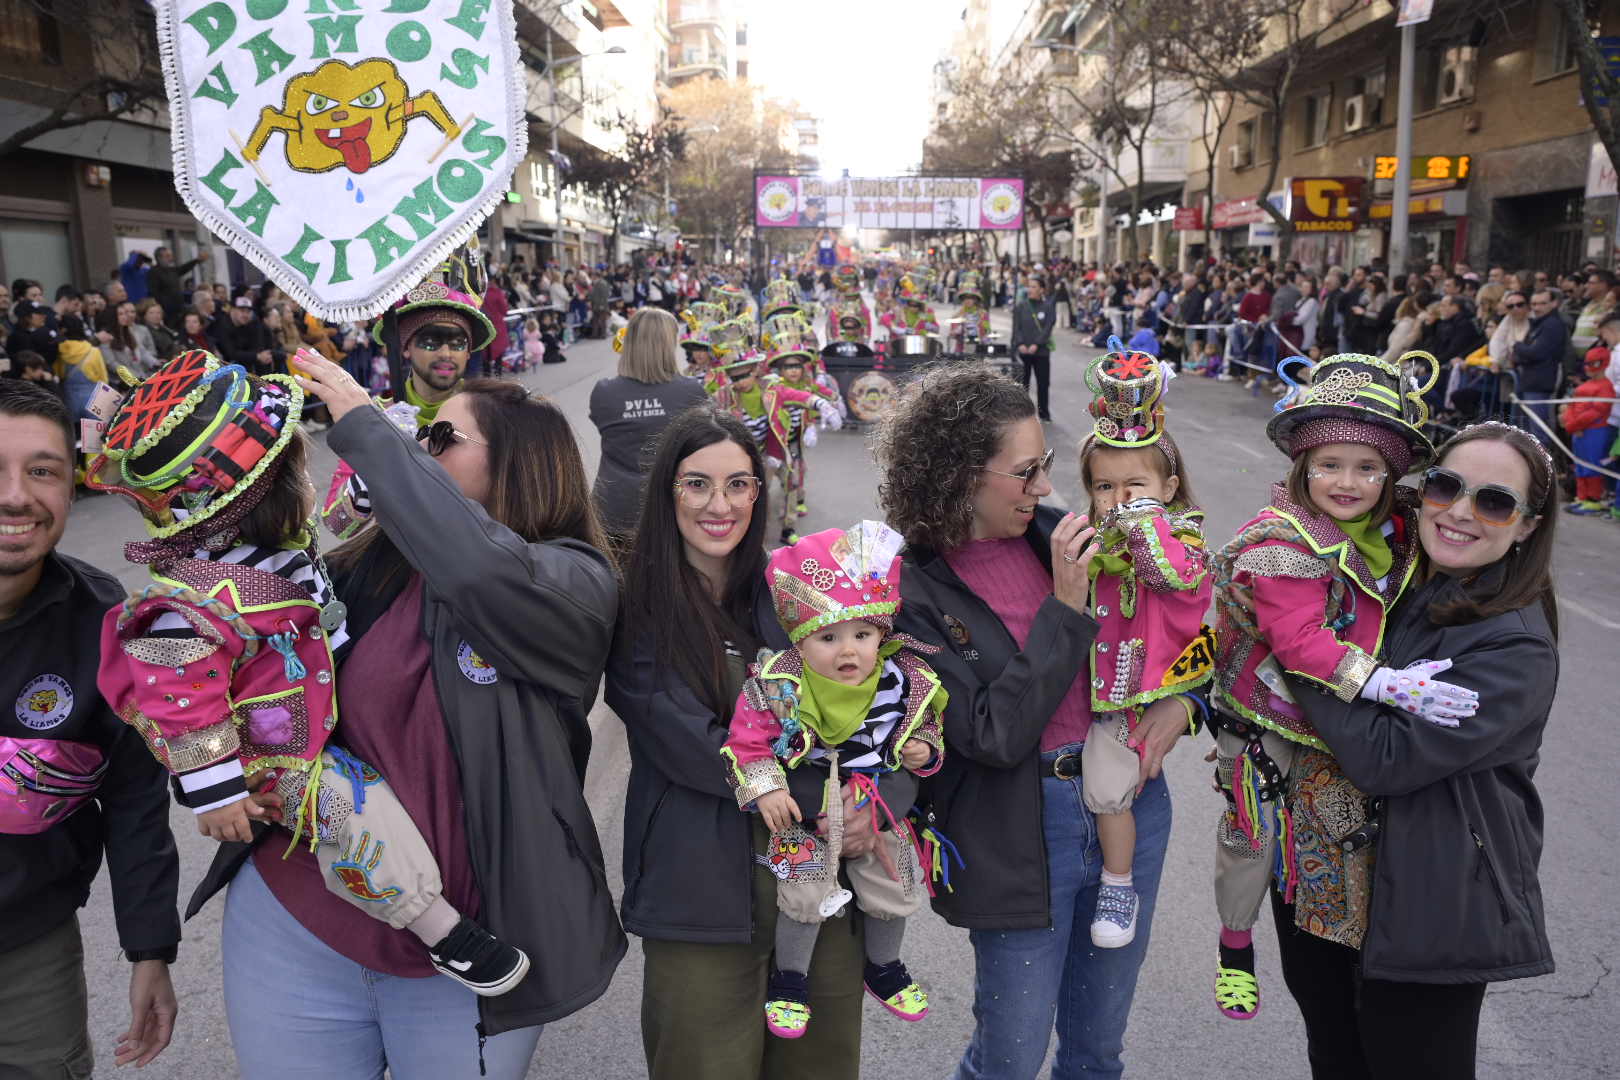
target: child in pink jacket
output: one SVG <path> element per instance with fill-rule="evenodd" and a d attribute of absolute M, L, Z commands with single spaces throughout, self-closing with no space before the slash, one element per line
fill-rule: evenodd
<path fill-rule="evenodd" d="M 891 631 L 900 603 L 900 536 L 886 525 L 866 520 L 846 530 L 824 530 L 774 552 L 766 571 L 777 615 L 793 645 L 765 659 L 740 693 L 723 753 L 740 808 L 759 812 L 772 832 L 764 860 L 779 879 L 775 961 L 765 1004 L 766 1027 L 779 1038 L 802 1037 L 810 1019 L 808 967 L 821 924 L 852 898 L 838 883 L 842 831 L 842 788 L 846 779 L 861 789 L 875 817 L 881 808 L 886 822 L 874 853 L 842 860 L 866 919 L 865 987 L 888 1010 L 907 1021 L 921 1020 L 928 1010 L 928 998 L 899 957 L 906 919 L 920 908 L 926 887 L 910 827 L 882 802 L 876 777 L 904 768 L 921 777 L 938 771 L 944 752 L 941 718 L 948 695 L 919 651 L 930 647 Z M 826 770 L 822 807 L 800 807 L 789 793 L 786 769 Z M 824 828 L 811 828 L 825 814 Z"/>
<path fill-rule="evenodd" d="M 1406 353 L 1397 364 L 1359 353 L 1331 356 L 1316 366 L 1304 401 L 1273 416 L 1267 434 L 1294 461 L 1288 479 L 1273 488 L 1271 501 L 1215 557 L 1218 653 L 1213 698 L 1217 731 L 1217 782 L 1229 800 L 1219 825 L 1215 878 L 1216 904 L 1222 923 L 1215 995 L 1219 1011 L 1233 1019 L 1251 1019 L 1260 1008 L 1251 930 L 1272 881 L 1301 930 L 1358 949 L 1364 933 L 1376 817 L 1297 707 L 1285 677 L 1312 682 L 1348 701 L 1362 696 L 1454 728 L 1478 707 L 1474 692 L 1434 679 L 1451 661 L 1427 661 L 1397 672 L 1378 663 L 1388 613 L 1410 582 L 1418 565 L 1417 494 L 1398 480 L 1430 459 L 1434 449 L 1420 430 L 1428 414 L 1420 396 L 1436 381 L 1437 364 L 1425 353 Z M 1427 385 L 1413 390 L 1412 360 L 1425 359 L 1431 368 Z"/>
<path fill-rule="evenodd" d="M 1086 380 L 1094 395 L 1095 432 L 1081 444 L 1081 476 L 1098 528 L 1091 613 L 1100 626 L 1090 656 L 1092 725 L 1082 752 L 1084 802 L 1095 816 L 1104 866 L 1090 933 L 1098 948 L 1120 948 L 1133 942 L 1140 905 L 1132 877 L 1136 836 L 1132 803 L 1141 779 L 1139 753 L 1128 744 L 1143 711 L 1155 700 L 1189 691 L 1210 681 L 1213 665 L 1213 641 L 1202 622 L 1211 600 L 1207 556 L 1200 530 L 1202 514 L 1194 505 L 1182 455 L 1164 426 L 1163 394 L 1172 370 L 1148 354 L 1125 348 L 1113 337 L 1110 350 L 1091 363 Z"/>

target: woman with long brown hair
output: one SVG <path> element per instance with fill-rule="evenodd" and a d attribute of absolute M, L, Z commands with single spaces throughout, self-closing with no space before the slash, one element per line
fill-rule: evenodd
<path fill-rule="evenodd" d="M 1272 892 L 1284 978 L 1305 1019 L 1312 1072 L 1315 1078 L 1473 1080 L 1481 1004 L 1490 983 L 1545 974 L 1554 970 L 1537 871 L 1542 846 L 1543 810 L 1533 781 L 1559 672 L 1558 621 L 1550 567 L 1559 508 L 1556 475 L 1549 453 L 1524 431 L 1495 421 L 1467 427 L 1447 443 L 1422 478 L 1418 529 L 1428 576 L 1397 605 L 1385 634 L 1384 662 L 1398 668 L 1436 657 L 1451 658 L 1444 679 L 1478 692 L 1479 712 L 1453 729 L 1435 726 L 1404 710 L 1361 698 L 1347 702 L 1291 675 L 1287 681 L 1299 705 L 1357 789 L 1370 796 L 1370 817 L 1360 840 L 1377 843 L 1371 887 L 1345 897 L 1366 916 L 1361 948 L 1324 940 L 1296 924 L 1294 907 Z"/>
<path fill-rule="evenodd" d="M 349 907 L 299 865 L 307 854 L 260 847 L 251 860 L 223 856 L 192 908 L 234 873 L 225 914 L 227 1010 L 256 1018 L 232 1027 L 239 1062 L 370 1075 L 384 1063 L 398 1077 L 485 1076 L 515 1080 L 526 1074 L 542 1025 L 580 1010 L 604 992 L 626 947 L 606 882 L 597 834 L 582 791 L 591 738 L 585 712 L 604 670 L 618 594 L 601 542 L 578 449 L 561 410 L 512 383 L 469 381 L 413 439 L 393 424 L 340 366 L 305 351 L 297 357 L 301 385 L 332 411 L 331 447 L 367 482 L 372 518 L 330 561 L 351 641 L 335 652 L 341 723 L 333 737 L 385 777 L 428 843 L 442 874 L 445 899 L 533 959 L 527 976 L 501 997 L 477 997 L 436 973 L 419 941 Z M 366 852 L 356 852 L 350 870 L 360 887 L 386 893 L 389 881 L 369 878 Z"/>

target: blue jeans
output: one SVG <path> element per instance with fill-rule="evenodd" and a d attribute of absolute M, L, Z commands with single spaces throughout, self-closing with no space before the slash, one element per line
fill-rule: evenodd
<path fill-rule="evenodd" d="M 279 903 L 249 859 L 230 885 L 222 927 L 225 1006 L 240 1076 L 248 1080 L 322 1080 L 329 1077 L 382 1080 L 386 1067 L 394 1080 L 479 1080 L 477 996 L 447 977 L 405 978 L 373 972 L 338 954 L 310 933 Z M 488 1037 L 482 1052 L 489 1080 L 520 1080 L 526 1074 L 542 1029 L 532 1026 Z"/>
<path fill-rule="evenodd" d="M 1172 818 L 1169 790 L 1163 777 L 1148 783 L 1133 805 L 1137 836 L 1132 878 L 1141 903 L 1136 936 L 1130 946 L 1102 950 L 1091 945 L 1090 930 L 1099 889 L 1102 860 L 1095 820 L 1082 801 L 1082 778 L 1066 780 L 1050 776 L 1049 765 L 1061 750 L 1043 754 L 1043 829 L 1048 861 L 1050 929 L 970 931 L 976 966 L 974 1015 L 977 1027 L 957 1069 L 956 1080 L 1033 1080 L 1042 1066 L 1054 1025 L 1059 1039 L 1051 1080 L 1121 1076 L 1123 1040 L 1139 970 L 1147 948 Z"/>
<path fill-rule="evenodd" d="M 1551 428 L 1557 428 L 1552 405 L 1538 404 L 1554 397 L 1553 392 L 1521 391 L 1517 393 L 1521 401 L 1520 410 L 1532 412 Z M 1516 425 L 1529 432 L 1546 446 L 1551 447 L 1551 437 L 1538 425 L 1526 417 L 1516 417 Z"/>

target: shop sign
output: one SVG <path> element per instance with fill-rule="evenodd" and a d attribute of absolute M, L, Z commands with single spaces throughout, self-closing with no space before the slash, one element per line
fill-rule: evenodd
<path fill-rule="evenodd" d="M 1364 181 L 1359 177 L 1304 177 L 1291 180 L 1290 218 L 1296 232 L 1353 232 L 1361 210 Z"/>
<path fill-rule="evenodd" d="M 1471 170 L 1471 154 L 1455 155 L 1436 155 L 1414 156 L 1412 166 L 1412 181 L 1415 186 L 1428 182 L 1437 182 L 1444 185 L 1461 185 L 1468 177 Z M 1379 155 L 1374 160 L 1374 179 L 1394 180 L 1400 160 L 1396 155 Z"/>
<path fill-rule="evenodd" d="M 1228 200 L 1216 203 L 1212 212 L 1213 229 L 1220 230 L 1256 223 L 1267 219 L 1268 215 L 1255 198 L 1249 197 L 1240 199 Z"/>
<path fill-rule="evenodd" d="M 1467 201 L 1465 192 L 1453 190 L 1444 192 L 1413 197 L 1409 202 L 1409 213 L 1411 217 L 1430 216 L 1460 217 L 1467 214 Z M 1369 210 L 1369 219 L 1376 222 L 1388 222 L 1392 217 L 1392 200 L 1382 200 L 1372 204 Z"/>
<path fill-rule="evenodd" d="M 1174 215 L 1172 229 L 1178 231 L 1199 231 L 1203 229 L 1203 215 L 1202 206 L 1197 207 L 1183 207 L 1176 210 Z"/>
<path fill-rule="evenodd" d="M 1585 190 L 1584 194 L 1586 199 L 1620 194 L 1620 185 L 1617 185 L 1617 172 L 1604 146 L 1600 141 L 1595 140 L 1592 144 Z"/>

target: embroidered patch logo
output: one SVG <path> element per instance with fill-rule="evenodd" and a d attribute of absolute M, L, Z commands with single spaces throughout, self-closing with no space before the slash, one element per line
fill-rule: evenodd
<path fill-rule="evenodd" d="M 1167 671 L 1161 685 L 1165 687 L 1181 684 L 1206 673 L 1214 667 L 1215 641 L 1213 633 L 1207 625 L 1201 628 L 1200 635 L 1192 641 Z"/>
<path fill-rule="evenodd" d="M 970 635 L 964 623 L 957 617 L 947 614 L 944 619 L 947 630 L 953 642 L 959 647 L 968 645 L 970 641 Z"/>
<path fill-rule="evenodd" d="M 23 687 L 15 703 L 15 714 L 19 722 L 31 730 L 40 731 L 51 729 L 65 721 L 73 709 L 74 697 L 71 687 L 65 679 L 55 674 L 41 674 Z"/>
<path fill-rule="evenodd" d="M 479 685 L 487 685 L 495 683 L 498 678 L 498 672 L 475 652 L 467 641 L 463 640 L 458 647 L 457 660 L 460 670 L 467 679 Z"/>

